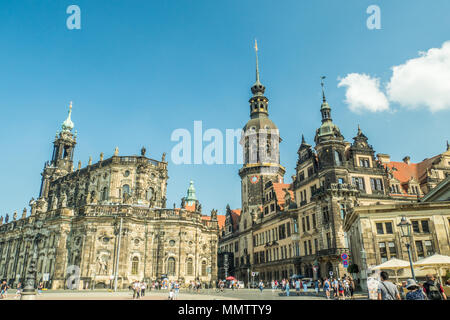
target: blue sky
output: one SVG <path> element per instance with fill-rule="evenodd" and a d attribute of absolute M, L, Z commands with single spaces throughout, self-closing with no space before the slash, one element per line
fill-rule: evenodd
<path fill-rule="evenodd" d="M 440 47 L 448 39 L 450 2 L 445 0 L 425 1 L 287 1 L 243 0 L 215 1 L 119 1 L 47 0 L 19 1 L 5 0 L 0 2 L 0 34 L 2 41 L 0 53 L 0 139 L 0 215 L 27 207 L 30 198 L 38 196 L 42 166 L 51 156 L 53 138 L 66 116 L 69 101 L 73 101 L 73 120 L 79 137 L 74 160 L 86 166 L 90 154 L 97 162 L 101 151 L 109 158 L 117 145 L 121 155 L 138 154 L 141 147 L 146 146 L 148 156 L 159 160 L 163 152 L 169 153 L 176 143 L 169 140 L 174 129 L 183 128 L 193 131 L 193 120 L 203 120 L 203 128 L 234 129 L 243 127 L 249 118 L 250 86 L 255 82 L 253 40 L 258 38 L 261 77 L 269 102 L 270 117 L 278 125 L 283 141 L 281 145 L 281 162 L 287 168 L 286 182 L 294 171 L 301 134 L 312 144 L 315 131 L 320 124 L 320 75 L 326 75 L 326 91 L 333 118 L 347 140 L 355 136 L 358 123 L 377 152 L 390 154 L 392 159 L 400 161 L 407 154 L 414 163 L 445 151 L 445 140 L 450 139 L 450 108 L 434 112 L 425 107 L 412 109 L 391 103 L 389 112 L 351 112 L 346 101 L 346 87 L 338 87 L 339 81 L 349 73 L 368 74 L 379 79 L 383 86 L 392 76 L 392 67 L 418 57 L 418 52 Z M 194 180 L 198 197 L 207 213 L 214 207 L 223 213 L 227 202 L 233 207 L 240 207 L 240 179 L 237 173 L 240 165 L 174 165 L 169 162 L 168 207 L 185 195 L 190 179 Z M 66 9 L 71 3 L 81 7 L 81 30 L 68 30 Z M 366 7 L 376 3 L 381 9 L 381 30 L 368 30 Z"/>

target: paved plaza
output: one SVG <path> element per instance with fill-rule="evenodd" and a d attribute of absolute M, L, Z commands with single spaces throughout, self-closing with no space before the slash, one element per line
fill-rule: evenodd
<path fill-rule="evenodd" d="M 291 290 L 289 298 L 280 292 L 280 290 L 273 291 L 270 289 L 266 289 L 261 292 L 257 289 L 243 289 L 235 290 L 227 289 L 223 292 L 218 292 L 214 289 L 203 289 L 198 293 L 186 290 L 181 290 L 177 300 L 327 300 L 322 292 L 317 295 L 311 290 L 307 293 L 300 293 L 299 297 L 295 292 Z M 36 295 L 36 300 L 132 300 L 132 290 L 123 290 L 116 292 L 112 292 L 105 290 L 82 290 L 78 291 L 62 290 L 50 290 L 43 291 L 41 295 Z M 168 300 L 168 290 L 152 291 L 147 291 L 145 295 L 141 300 Z M 15 290 L 9 290 L 5 300 L 17 300 L 21 298 L 15 298 Z M 361 295 L 356 295 L 355 298 L 360 299 L 364 297 Z"/>

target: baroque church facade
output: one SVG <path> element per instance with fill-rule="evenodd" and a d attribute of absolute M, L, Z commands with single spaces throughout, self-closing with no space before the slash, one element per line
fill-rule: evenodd
<path fill-rule="evenodd" d="M 98 163 L 92 163 L 92 157 L 85 168 L 73 168 L 73 160 L 77 134 L 72 132 L 74 125 L 71 119 L 71 105 L 68 117 L 62 124 L 62 129 L 55 138 L 51 160 L 45 163 L 39 197 L 30 201 L 31 213 L 24 209 L 20 218 L 15 211 L 11 221 L 8 215 L 0 220 L 0 278 L 14 286 L 25 279 L 32 264 L 36 281 L 44 281 L 45 287 L 54 289 L 69 288 L 82 289 L 111 287 L 116 280 L 118 288 L 126 288 L 134 280 L 154 281 L 166 278 L 184 283 L 195 280 L 208 284 L 215 281 L 217 273 L 217 255 L 218 233 L 217 212 L 213 210 L 211 215 L 202 215 L 200 204 L 195 195 L 195 189 L 192 181 L 180 208 L 166 208 L 166 192 L 168 176 L 167 162 L 164 153 L 160 161 L 148 158 L 144 147 L 138 156 L 120 156 L 117 147 L 112 157 L 105 159 L 102 152 Z"/>
<path fill-rule="evenodd" d="M 256 83 L 250 88 L 253 95 L 250 100 L 250 119 L 244 127 L 242 143 L 245 162 L 239 172 L 241 179 L 242 208 L 233 210 L 227 207 L 219 238 L 219 279 L 231 275 L 245 282 L 261 280 L 269 281 L 299 275 L 316 279 L 334 275 L 340 277 L 349 272 L 342 262 L 341 254 L 348 254 L 352 263 L 349 241 L 344 224 L 345 217 L 356 208 L 385 205 L 416 203 L 433 188 L 450 175 L 450 147 L 447 142 L 447 150 L 441 154 L 416 164 L 407 156 L 400 162 L 391 161 L 388 154 L 376 154 L 359 125 L 353 142 L 346 141 L 339 127 L 332 121 L 332 109 L 326 99 L 322 81 L 322 102 L 319 110 L 323 119 L 315 134 L 314 147 L 307 143 L 302 135 L 301 144 L 297 152 L 297 163 L 291 183 L 284 183 L 285 168 L 280 164 L 279 149 L 280 136 L 277 126 L 268 118 L 268 100 L 264 95 L 265 87 L 260 83 L 257 59 Z M 434 248 L 440 248 L 437 242 Z"/>

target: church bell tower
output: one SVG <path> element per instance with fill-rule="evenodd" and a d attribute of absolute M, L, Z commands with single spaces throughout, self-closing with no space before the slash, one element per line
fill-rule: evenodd
<path fill-rule="evenodd" d="M 256 63 L 256 80 L 251 88 L 252 96 L 249 101 L 250 107 L 250 119 L 243 128 L 243 135 L 240 142 L 243 149 L 244 161 L 243 166 L 239 171 L 241 182 L 242 210 L 252 213 L 257 213 L 261 211 L 264 195 L 264 187 L 269 180 L 276 183 L 282 182 L 285 171 L 284 167 L 280 165 L 280 161 L 279 144 L 281 140 L 277 126 L 270 120 L 268 110 L 268 98 L 264 96 L 265 87 L 260 81 L 258 58 L 258 49 L 256 39 L 255 41 Z"/>

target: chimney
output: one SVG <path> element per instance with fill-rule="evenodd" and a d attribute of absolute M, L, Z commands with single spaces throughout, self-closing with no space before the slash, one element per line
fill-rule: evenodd
<path fill-rule="evenodd" d="M 377 158 L 382 164 L 389 163 L 390 161 L 390 155 L 386 154 L 380 154 L 382 153 L 378 154 L 377 153 Z"/>
<path fill-rule="evenodd" d="M 405 156 L 403 159 L 404 162 L 409 165 L 410 163 L 410 157 L 409 156 Z"/>

